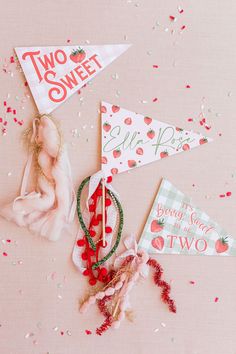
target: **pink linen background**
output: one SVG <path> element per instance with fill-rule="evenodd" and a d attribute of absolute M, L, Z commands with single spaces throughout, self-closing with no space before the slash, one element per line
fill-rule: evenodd
<path fill-rule="evenodd" d="M 236 101 L 235 65 L 236 59 L 235 33 L 236 3 L 232 0 L 223 1 L 203 0 L 196 1 L 154 0 L 93 0 L 9 1 L 1 0 L 0 29 L 0 66 L 12 55 L 14 46 L 65 45 L 70 38 L 70 44 L 85 44 L 86 40 L 93 44 L 133 43 L 132 47 L 95 79 L 80 95 L 76 94 L 54 112 L 54 116 L 60 121 L 72 165 L 74 183 L 77 188 L 83 178 L 99 169 L 99 103 L 101 99 L 181 127 L 195 130 L 214 138 L 213 143 L 118 176 L 114 179 L 114 185 L 121 195 L 125 214 L 124 234 L 133 233 L 139 238 L 161 178 L 165 177 L 194 199 L 195 203 L 208 213 L 234 236 L 235 227 L 236 167 L 235 163 Z M 70 258 L 76 233 L 76 222 L 69 232 L 55 244 L 45 241 L 12 224 L 0 219 L 0 240 L 12 239 L 10 244 L 0 243 L 0 272 L 1 276 L 0 297 L 0 354 L 7 354 L 116 354 L 120 353 L 139 354 L 236 354 L 235 331 L 236 327 L 235 274 L 236 258 L 171 256 L 162 256 L 158 258 L 165 270 L 165 276 L 168 281 L 172 280 L 172 293 L 177 303 L 178 311 L 176 315 L 170 314 L 159 298 L 159 292 L 150 279 L 137 285 L 131 295 L 131 301 L 134 312 L 134 322 L 123 321 L 120 330 L 107 332 L 103 337 L 85 335 L 85 329 L 94 330 L 103 319 L 94 309 L 84 316 L 78 313 L 79 301 L 87 289 L 86 281 L 75 269 Z M 8 124 L 6 136 L 0 136 L 0 191 L 1 202 L 10 200 L 18 193 L 23 169 L 27 156 L 21 142 L 22 133 L 37 111 L 32 98 L 22 102 L 17 101 L 16 96 L 22 97 L 25 91 L 23 75 L 13 69 L 14 76 L 0 72 L 0 116 L 3 103 L 9 93 L 8 103 L 17 107 L 19 119 L 25 119 L 22 128 L 12 122 Z M 209 131 L 199 125 L 199 115 L 202 103 L 207 120 L 212 127 Z M 232 191 L 232 197 L 220 199 L 219 194 Z M 170 14 L 176 16 L 178 21 L 171 23 L 169 19 Z M 178 13 L 178 5 L 185 9 L 183 14 Z M 187 26 L 180 35 L 181 25 Z M 188 122 L 189 117 L 195 118 L 195 122 Z M 159 102 L 151 102 L 156 96 Z"/>

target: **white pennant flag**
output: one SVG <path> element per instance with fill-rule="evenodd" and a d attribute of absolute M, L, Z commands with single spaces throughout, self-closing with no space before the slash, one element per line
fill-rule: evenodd
<path fill-rule="evenodd" d="M 85 46 L 76 45 L 72 46 L 58 46 L 36 47 L 19 47 L 15 49 L 17 55 L 25 75 L 38 109 L 41 114 L 46 114 L 51 112 L 92 79 L 108 65 L 128 49 L 130 45 L 119 44 L 121 45 L 107 45 Z"/>
<path fill-rule="evenodd" d="M 119 107 L 103 101 L 101 106 L 102 122 L 102 149 L 101 154 L 102 158 L 101 162 L 103 171 L 106 176 L 112 175 L 123 172 L 178 153 L 189 150 L 213 140 L 193 132 L 185 130 L 174 126 L 128 110 Z"/>

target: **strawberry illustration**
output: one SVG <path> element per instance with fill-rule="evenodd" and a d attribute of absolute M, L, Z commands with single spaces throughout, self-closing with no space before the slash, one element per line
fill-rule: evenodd
<path fill-rule="evenodd" d="M 151 124 L 152 120 L 152 118 L 148 117 L 144 117 L 144 121 L 147 125 Z"/>
<path fill-rule="evenodd" d="M 128 164 L 129 168 L 133 168 L 136 167 L 137 164 L 135 160 L 128 160 Z"/>
<path fill-rule="evenodd" d="M 114 158 L 119 158 L 121 156 L 121 152 L 120 149 L 117 149 L 113 151 L 113 154 Z"/>
<path fill-rule="evenodd" d="M 163 230 L 164 226 L 164 219 L 160 219 L 156 220 L 153 220 L 151 224 L 151 232 L 159 232 Z"/>
<path fill-rule="evenodd" d="M 113 105 L 112 108 L 112 112 L 115 113 L 119 111 L 120 109 L 120 107 L 115 105 Z"/>
<path fill-rule="evenodd" d="M 164 245 L 164 238 L 161 236 L 157 236 L 159 237 L 154 238 L 151 243 L 153 247 L 160 251 L 163 249 Z"/>
<path fill-rule="evenodd" d="M 182 128 L 176 127 L 176 129 L 175 127 L 176 131 L 182 132 L 184 130 Z"/>
<path fill-rule="evenodd" d="M 132 123 L 132 119 L 129 117 L 127 117 L 124 121 L 125 124 L 127 125 L 131 125 Z"/>
<path fill-rule="evenodd" d="M 222 253 L 227 251 L 229 246 L 228 247 L 228 242 L 227 238 L 229 237 L 222 237 L 216 241 L 215 248 L 217 253 Z"/>
<path fill-rule="evenodd" d="M 85 51 L 81 48 L 80 47 L 77 49 L 72 51 L 72 53 L 70 55 L 70 59 L 75 63 L 80 63 L 85 59 L 86 55 Z"/>
<path fill-rule="evenodd" d="M 103 156 L 101 160 L 102 165 L 103 164 L 107 164 L 107 157 Z"/>
<path fill-rule="evenodd" d="M 112 175 L 114 175 L 118 173 L 118 169 L 116 168 L 112 168 L 111 171 Z"/>
<path fill-rule="evenodd" d="M 190 146 L 188 144 L 184 144 L 182 148 L 185 152 L 186 151 L 190 149 Z"/>
<path fill-rule="evenodd" d="M 109 132 L 111 128 L 111 125 L 107 122 L 106 121 L 103 125 L 103 129 L 107 132 Z"/>
<path fill-rule="evenodd" d="M 105 106 L 101 106 L 101 110 L 100 108 L 101 113 L 106 113 L 107 112 L 107 108 Z"/>
<path fill-rule="evenodd" d="M 154 130 L 150 129 L 147 133 L 147 136 L 151 139 L 153 139 L 155 137 L 155 133 Z"/>
<path fill-rule="evenodd" d="M 209 141 L 205 138 L 201 138 L 199 141 L 200 146 L 201 145 L 206 143 Z"/>
<path fill-rule="evenodd" d="M 143 155 L 143 149 L 140 147 L 136 149 L 136 153 L 139 155 Z"/>
<path fill-rule="evenodd" d="M 161 151 L 160 156 L 162 158 L 164 158 L 168 156 L 168 152 L 166 150 L 162 152 Z"/>

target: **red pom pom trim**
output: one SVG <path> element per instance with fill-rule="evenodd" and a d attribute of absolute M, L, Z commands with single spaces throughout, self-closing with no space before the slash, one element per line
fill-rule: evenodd
<path fill-rule="evenodd" d="M 83 247 L 85 244 L 85 240 L 84 239 L 81 239 L 77 240 L 77 246 L 79 247 Z"/>
<path fill-rule="evenodd" d="M 105 227 L 105 232 L 109 234 L 110 233 L 112 233 L 112 228 L 110 226 L 106 226 L 108 227 Z"/>

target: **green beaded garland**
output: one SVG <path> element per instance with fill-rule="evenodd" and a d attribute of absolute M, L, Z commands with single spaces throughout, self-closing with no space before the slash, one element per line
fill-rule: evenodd
<path fill-rule="evenodd" d="M 106 256 L 92 266 L 93 270 L 97 268 L 108 260 L 114 253 L 118 247 L 119 243 L 120 243 L 124 220 L 123 210 L 121 205 L 114 193 L 109 190 L 108 189 L 108 193 L 115 202 L 116 205 L 119 213 L 119 224 L 118 228 L 116 241 L 112 248 L 108 253 Z M 85 185 L 89 182 L 90 178 L 90 176 L 83 180 L 78 190 L 77 195 L 77 212 L 79 221 L 81 225 L 81 227 L 90 245 L 93 250 L 96 251 L 96 245 L 93 241 L 93 240 L 84 222 L 82 214 L 80 205 L 81 199 L 82 191 Z"/>

